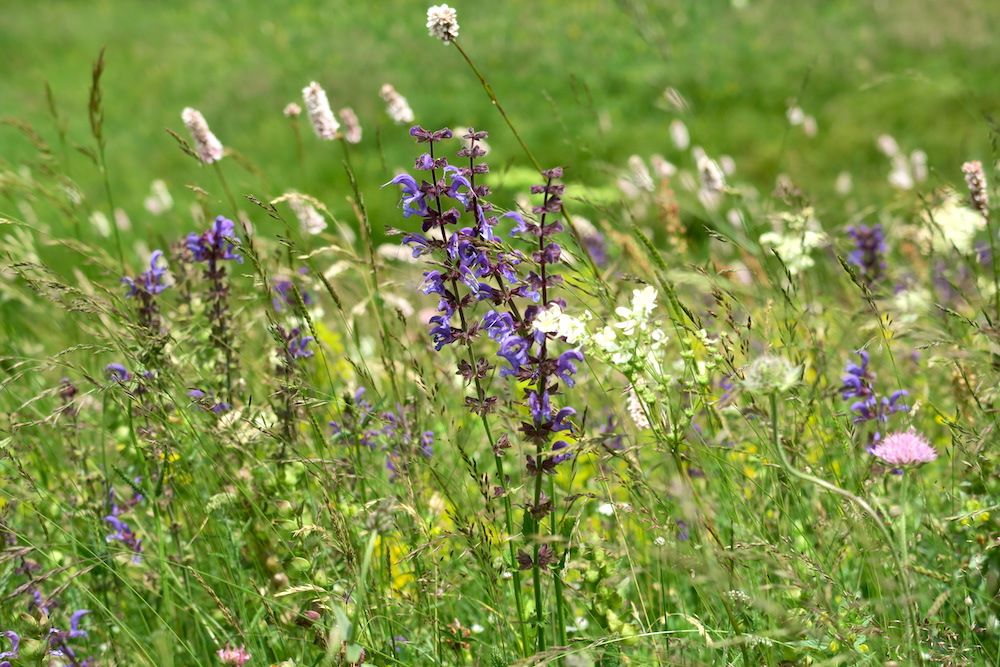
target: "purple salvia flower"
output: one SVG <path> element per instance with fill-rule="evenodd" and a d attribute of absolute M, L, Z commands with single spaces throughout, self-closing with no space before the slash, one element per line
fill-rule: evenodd
<path fill-rule="evenodd" d="M 118 541 L 134 553 L 131 560 L 135 564 L 141 563 L 142 557 L 142 540 L 136 536 L 129 525 L 113 515 L 104 516 L 104 521 L 110 524 L 112 528 L 115 532 L 105 538 L 107 542 Z"/>
<path fill-rule="evenodd" d="M 862 361 L 860 365 L 848 360 L 842 380 L 842 400 L 857 399 L 850 406 L 850 410 L 856 413 L 851 420 L 857 424 L 869 422 L 887 423 L 892 415 L 898 412 L 908 412 L 909 406 L 898 402 L 909 393 L 905 390 L 897 390 L 888 396 L 878 396 L 874 390 L 875 374 L 868 368 L 870 360 L 868 352 L 860 349 L 857 353 Z M 877 430 L 872 437 L 872 443 L 880 441 L 881 435 Z"/>
<path fill-rule="evenodd" d="M 215 262 L 223 260 L 236 260 L 238 264 L 243 262 L 243 257 L 234 253 L 240 241 L 235 235 L 235 226 L 233 221 L 222 216 L 218 216 L 210 229 L 200 234 L 191 232 L 186 239 L 186 244 L 196 262 Z M 236 243 L 227 241 L 231 238 Z"/>
<path fill-rule="evenodd" d="M 276 311 L 282 311 L 287 307 L 295 308 L 297 304 L 294 294 L 295 290 L 293 282 L 288 279 L 278 279 L 273 282 L 273 291 L 276 297 L 272 299 L 272 304 Z M 314 302 L 310 293 L 304 290 L 300 290 L 299 294 L 301 297 L 303 306 L 311 306 Z"/>
<path fill-rule="evenodd" d="M 155 250 L 151 255 L 149 270 L 133 278 L 123 277 L 121 281 L 130 287 L 126 297 L 131 298 L 141 294 L 156 295 L 164 291 L 169 286 L 162 283 L 166 272 L 166 268 L 156 266 L 164 253 L 160 250 Z"/>
<path fill-rule="evenodd" d="M 119 382 L 127 382 L 131 380 L 133 376 L 126 368 L 124 365 L 117 363 L 113 363 L 106 366 L 106 370 L 110 378 Z"/>
<path fill-rule="evenodd" d="M 11 650 L 0 653 L 0 661 L 8 658 L 13 659 L 19 659 L 19 652 L 20 638 L 18 634 L 12 631 L 5 631 L 0 633 L 8 638 L 13 646 Z M 5 663 L 9 666 L 9 663 Z"/>
<path fill-rule="evenodd" d="M 312 357 L 315 353 L 311 350 L 307 349 L 309 343 L 316 339 L 311 336 L 304 336 L 298 328 L 294 328 L 289 332 L 287 340 L 287 348 L 290 358 L 295 359 L 300 359 Z"/>
<path fill-rule="evenodd" d="M 69 637 L 71 639 L 82 637 L 87 637 L 87 632 L 79 629 L 80 619 L 85 615 L 90 613 L 90 610 L 85 609 L 81 609 L 76 611 L 71 615 Z"/>
<path fill-rule="evenodd" d="M 882 279 L 887 265 L 883 258 L 887 250 L 882 225 L 878 224 L 871 227 L 863 224 L 848 227 L 847 233 L 854 241 L 857 247 L 847 257 L 848 262 L 858 267 L 862 278 L 865 284 L 870 286 Z"/>

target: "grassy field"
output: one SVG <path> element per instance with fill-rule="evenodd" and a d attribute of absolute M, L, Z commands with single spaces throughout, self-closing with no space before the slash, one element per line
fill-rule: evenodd
<path fill-rule="evenodd" d="M 669 140 L 668 125 L 675 116 L 687 122 L 693 142 L 713 155 L 732 154 L 744 179 L 767 192 L 784 172 L 809 192 L 829 195 L 840 171 L 852 171 L 860 199 L 865 205 L 887 196 L 888 162 L 875 148 L 875 138 L 885 132 L 895 136 L 904 150 L 925 149 L 934 169 L 956 170 L 967 154 L 988 151 L 988 124 L 982 119 L 1000 103 L 992 78 L 1000 59 L 991 43 L 1000 19 L 1000 9 L 966 0 L 944 9 L 926 0 L 806 3 L 789 13 L 781 2 L 654 3 L 623 0 L 619 2 L 535 3 L 506 2 L 502 11 L 474 3 L 463 7 L 462 41 L 533 148 L 554 163 L 572 165 L 571 178 L 592 185 L 609 184 L 630 155 L 660 153 L 673 162 L 683 158 Z M 62 149 L 48 115 L 44 83 L 48 81 L 67 131 L 67 166 L 98 204 L 103 188 L 86 158 L 73 152 L 72 145 L 91 145 L 86 110 L 91 67 L 101 46 L 107 46 L 107 70 L 104 77 L 108 170 L 118 205 L 137 218 L 153 178 L 161 178 L 178 194 L 188 182 L 208 186 L 163 129 L 182 130 L 179 111 L 189 105 L 202 111 L 220 139 L 261 171 L 257 178 L 230 162 L 224 165 L 235 189 L 271 198 L 293 187 L 321 197 L 343 215 L 348 209 L 333 193 L 345 183 L 341 163 L 309 141 L 301 167 L 283 110 L 311 79 L 322 83 L 336 108 L 351 106 L 359 113 L 367 147 L 354 160 L 359 180 L 380 216 L 388 214 L 373 193 L 392 171 L 409 164 L 405 146 L 386 115 L 377 91 L 388 81 L 409 99 L 419 121 L 435 126 L 477 125 L 494 129 L 491 144 L 506 157 L 495 169 L 527 163 L 455 53 L 424 40 L 423 5 L 407 0 L 386 0 L 377 11 L 353 3 L 156 3 L 98 0 L 91 2 L 10 2 L 0 32 L 5 70 L 0 115 L 30 119 L 53 145 Z M 812 138 L 787 124 L 786 113 L 791 99 L 816 118 L 818 133 Z M 31 145 L 7 128 L 2 158 L 14 164 L 32 155 Z M 666 87 L 678 89 L 690 106 L 680 113 L 662 99 Z"/>
<path fill-rule="evenodd" d="M 400 0 L 373 5 L 241 2 L 13 2 L 6 3 L 0 33 L 4 94 L 0 101 L 0 627 L 0 665 L 528 666 L 694 665 L 1000 665 L 1000 455 L 998 449 L 1000 287 L 995 170 L 999 9 L 976 2 L 691 2 L 459 3 L 457 45 L 427 35 L 427 6 Z M 364 131 L 360 143 L 318 139 L 305 113 L 294 124 L 282 111 L 314 80 L 336 109 L 353 107 Z M 421 129 L 392 121 L 378 92 L 388 82 L 409 100 Z M 180 118 L 186 106 L 198 109 L 226 149 L 219 161 Z"/>

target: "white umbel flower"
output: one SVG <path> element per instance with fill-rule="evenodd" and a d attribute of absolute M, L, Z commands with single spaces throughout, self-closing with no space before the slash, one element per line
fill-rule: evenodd
<path fill-rule="evenodd" d="M 222 159 L 224 150 L 223 145 L 210 130 L 206 121 L 202 114 L 195 109 L 188 107 L 182 111 L 182 119 L 191 133 L 199 157 L 204 164 L 211 164 Z"/>
<path fill-rule="evenodd" d="M 415 115 L 406 98 L 397 92 L 392 85 L 387 83 L 383 85 L 380 91 L 380 95 L 386 104 L 387 112 L 395 124 L 407 124 L 412 123 L 415 119 Z"/>
<path fill-rule="evenodd" d="M 310 121 L 318 137 L 325 140 L 334 140 L 340 127 L 332 111 L 325 90 L 316 82 L 311 82 L 309 86 L 303 89 L 303 96 Z"/>
<path fill-rule="evenodd" d="M 427 26 L 430 36 L 440 39 L 446 44 L 449 44 L 457 38 L 459 33 L 459 26 L 457 20 L 457 10 L 448 6 L 447 4 L 444 4 L 430 7 L 427 12 Z"/>

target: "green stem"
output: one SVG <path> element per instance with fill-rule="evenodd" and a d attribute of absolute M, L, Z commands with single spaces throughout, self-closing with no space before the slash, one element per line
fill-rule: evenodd
<path fill-rule="evenodd" d="M 875 509 L 862 498 L 831 483 L 796 468 L 792 465 L 780 443 L 778 432 L 778 406 L 777 393 L 773 392 L 769 395 L 772 425 L 772 442 L 783 467 L 789 474 L 804 481 L 846 498 L 855 504 L 871 516 L 877 528 L 884 538 L 886 545 L 892 545 L 894 540 Z M 899 573 L 905 580 L 907 599 L 904 609 L 907 619 L 907 633 L 911 642 L 911 649 L 917 664 L 924 665 L 920 649 L 915 615 L 909 600 L 912 596 L 912 582 L 899 553 L 890 546 L 889 550 Z"/>
<path fill-rule="evenodd" d="M 540 522 L 532 519 L 531 523 L 533 530 L 533 580 L 535 604 L 535 616 L 537 645 L 538 653 L 546 651 L 546 641 L 542 617 L 543 602 L 541 580 L 541 568 L 539 564 L 540 540 Z M 538 440 L 536 451 L 536 463 L 534 497 L 533 503 L 536 508 L 540 501 L 543 472 L 542 467 L 544 451 L 543 446 L 543 441 Z"/>
<path fill-rule="evenodd" d="M 542 167 L 521 136 L 502 106 L 492 87 L 468 55 L 461 47 L 456 40 L 453 44 L 477 77 L 491 101 L 498 111 L 533 166 L 539 172 L 543 172 Z M 569 224 L 570 230 L 579 248 L 587 260 L 593 275 L 599 279 L 600 283 L 604 286 L 604 281 L 600 279 L 600 273 L 596 264 L 580 234 L 564 206 L 560 205 L 561 212 Z"/>
<path fill-rule="evenodd" d="M 560 572 L 556 571 L 554 575 L 554 591 L 556 602 L 556 636 L 560 646 L 567 646 L 566 624 L 566 616 L 564 607 L 563 592 L 563 583 L 561 579 Z M 551 517 L 551 524 L 550 533 L 554 536 L 558 534 L 558 526 L 557 513 L 553 511 Z M 554 477 L 549 477 L 549 496 L 555 498 L 555 482 Z M 559 561 L 560 568 L 565 561 L 568 548 L 568 544 L 563 556 Z"/>
<path fill-rule="evenodd" d="M 234 222 L 238 220 L 238 206 L 218 161 L 213 162 L 213 166 L 226 195 L 229 203 L 232 209 L 232 213 Z"/>

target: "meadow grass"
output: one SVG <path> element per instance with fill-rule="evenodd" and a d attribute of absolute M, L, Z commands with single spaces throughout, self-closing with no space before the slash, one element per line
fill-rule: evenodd
<path fill-rule="evenodd" d="M 106 16 L 103 25 L 157 37 L 144 48 L 179 55 L 152 79 L 190 72 L 177 88 L 120 77 L 143 64 L 92 49 L 87 72 L 56 64 L 51 110 L 22 99 L 31 122 L 10 120 L 3 167 L 0 405 L 0 664 L 141 665 L 972 665 L 1000 663 L 996 351 L 1000 298 L 990 121 L 941 125 L 939 118 L 964 98 L 969 117 L 990 104 L 981 78 L 986 39 L 973 22 L 913 11 L 877 34 L 906 49 L 857 50 L 873 39 L 866 26 L 896 7 L 832 3 L 783 18 L 777 5 L 663 7 L 649 2 L 583 3 L 572 17 L 553 5 L 461 9 L 459 40 L 447 46 L 426 35 L 419 7 L 413 24 L 356 6 L 334 17 L 291 4 L 280 16 L 191 4 L 134 13 L 129 3 L 20 5 L 6 28 L 12 36 L 44 19 L 42 46 L 5 42 L 26 63 L 65 27 Z M 365 139 L 318 139 L 308 114 L 284 116 L 320 64 L 329 75 L 328 97 L 358 110 Z M 393 124 L 375 96 L 387 71 L 417 112 L 417 128 Z M 588 21 L 612 21 L 623 48 L 606 57 L 585 48 Z M 878 126 L 845 127 L 911 96 L 926 102 Z M 190 134 L 179 116 L 197 106 L 226 149 L 221 158 L 202 127 Z M 82 85 L 81 114 L 65 111 L 58 90 Z M 681 120 L 698 150 L 670 144 L 670 121 Z M 538 79 L 518 84 L 510 62 L 537 62 Z M 249 60 L 224 69 L 215 35 Z M 949 58 L 919 60 L 931 34 Z M 349 51 L 326 48 L 317 36 L 333 26 L 332 43 L 353 41 Z M 136 107 L 144 84 L 163 96 Z M 719 44 L 750 25 L 758 37 Z M 154 178 L 168 188 L 144 202 Z M 248 50 L 265 29 L 268 48 Z M 413 3 L 386 3 L 396 16 Z M 172 39 L 203 45 L 197 55 Z M 816 45 L 818 33 L 846 37 Z"/>

